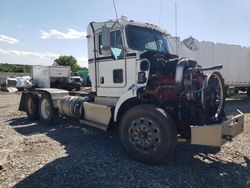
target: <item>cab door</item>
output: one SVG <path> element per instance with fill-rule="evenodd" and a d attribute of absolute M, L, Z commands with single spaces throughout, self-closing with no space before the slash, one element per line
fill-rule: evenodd
<path fill-rule="evenodd" d="M 112 55 L 106 55 L 102 54 L 102 34 L 99 34 L 98 39 L 99 46 L 99 50 L 97 59 L 98 73 L 98 81 L 97 94 L 100 96 L 120 96 L 123 90 L 126 86 L 126 74 L 124 53 L 123 46 L 123 42 L 122 31 L 119 29 L 115 30 L 110 32 L 111 54 Z"/>

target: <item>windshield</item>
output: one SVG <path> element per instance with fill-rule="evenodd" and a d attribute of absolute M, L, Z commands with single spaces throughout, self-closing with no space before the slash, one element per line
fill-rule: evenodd
<path fill-rule="evenodd" d="M 165 35 L 158 31 L 157 31 L 147 28 L 132 25 L 128 25 L 126 29 L 126 32 L 127 40 L 129 48 L 140 51 L 149 50 L 157 51 L 162 52 L 169 53 L 167 39 Z"/>

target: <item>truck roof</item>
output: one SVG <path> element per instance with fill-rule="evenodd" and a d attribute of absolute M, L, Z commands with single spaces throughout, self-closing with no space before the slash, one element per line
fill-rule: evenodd
<path fill-rule="evenodd" d="M 168 30 L 164 30 L 158 26 L 154 24 L 149 23 L 139 22 L 133 20 L 129 20 L 127 17 L 123 16 L 121 16 L 121 18 L 117 20 L 115 20 L 111 19 L 105 22 L 91 22 L 88 27 L 90 27 L 90 24 L 92 24 L 95 30 L 96 31 L 101 29 L 103 25 L 108 25 L 106 26 L 111 27 L 115 24 L 117 24 L 121 25 L 125 27 L 127 25 L 133 25 L 148 28 L 159 31 L 160 32 L 165 34 L 166 35 L 171 35 L 166 31 Z"/>

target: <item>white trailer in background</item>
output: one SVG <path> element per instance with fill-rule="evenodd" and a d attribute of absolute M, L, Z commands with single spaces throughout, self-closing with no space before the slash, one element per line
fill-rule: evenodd
<path fill-rule="evenodd" d="M 243 47 L 239 45 L 232 45 L 220 43 L 215 43 L 207 41 L 199 41 L 195 39 L 194 40 L 198 48 L 197 50 L 191 50 L 182 42 L 177 37 L 177 48 L 176 47 L 176 37 L 170 37 L 169 41 L 172 47 L 172 50 L 175 54 L 177 50 L 177 54 L 181 57 L 189 57 L 197 61 L 203 66 L 209 66 L 217 64 L 220 64 L 224 67 L 220 71 L 223 76 L 225 80 L 226 87 L 229 94 L 236 93 L 240 90 L 243 91 L 247 91 L 248 96 L 250 96 L 250 47 Z"/>
<path fill-rule="evenodd" d="M 72 77 L 71 74 L 71 70 L 70 66 L 33 66 L 32 71 L 33 83 L 37 86 L 43 88 L 58 88 L 63 89 L 70 90 L 74 89 L 79 90 L 81 85 L 81 81 L 79 76 L 77 77 Z"/>
<path fill-rule="evenodd" d="M 40 87 L 46 88 L 50 88 L 54 83 L 54 82 L 67 83 L 70 75 L 71 70 L 69 66 L 33 66 L 32 73 L 32 75 L 34 83 Z"/>

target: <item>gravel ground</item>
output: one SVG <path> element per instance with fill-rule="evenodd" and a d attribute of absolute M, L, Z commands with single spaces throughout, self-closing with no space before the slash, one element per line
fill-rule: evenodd
<path fill-rule="evenodd" d="M 160 165 L 154 166 L 145 165 L 131 160 L 124 152 L 121 147 L 116 130 L 105 133 L 79 124 L 76 120 L 68 119 L 63 119 L 55 125 L 48 127 L 40 125 L 39 122 L 32 122 L 27 119 L 25 113 L 17 111 L 20 98 L 20 93 L 12 94 L 0 93 L 0 187 L 93 187 L 204 187 L 250 187 L 250 99 L 242 95 L 234 98 L 227 101 L 226 108 L 227 114 L 231 114 L 237 109 L 242 110 L 245 114 L 245 129 L 244 133 L 235 138 L 234 141 L 226 144 L 220 149 L 190 145 L 181 143 L 177 145 L 176 151 L 171 160 L 167 161 Z"/>

